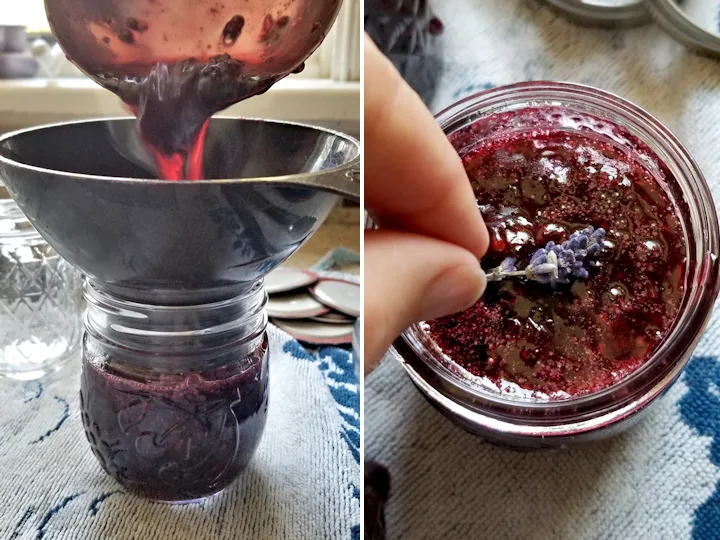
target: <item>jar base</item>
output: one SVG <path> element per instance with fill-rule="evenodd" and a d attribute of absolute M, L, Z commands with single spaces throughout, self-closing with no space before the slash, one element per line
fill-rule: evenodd
<path fill-rule="evenodd" d="M 195 496 L 186 499 L 182 498 L 163 497 L 162 495 L 154 496 L 145 490 L 135 490 L 124 485 L 120 482 L 117 483 L 125 489 L 128 493 L 145 500 L 157 503 L 175 506 L 179 506 L 199 503 L 210 500 L 220 495 L 240 477 L 243 473 L 241 472 L 238 476 L 217 490 L 201 496 Z"/>
<path fill-rule="evenodd" d="M 209 500 L 213 499 L 221 495 L 227 488 L 226 487 L 212 494 L 202 497 L 194 499 L 188 500 L 176 501 L 178 500 L 153 500 L 153 502 L 175 506 L 179 506 L 202 503 Z"/>
<path fill-rule="evenodd" d="M 27 365 L 24 365 L 25 369 L 19 370 L 12 370 L 10 366 L 6 366 L 0 365 L 0 379 L 6 379 L 18 381 L 33 381 L 50 375 L 64 368 L 72 358 L 77 358 L 80 354 L 80 343 L 79 339 L 75 345 L 62 355 L 51 360 L 40 364 L 33 369 L 27 369 Z"/>

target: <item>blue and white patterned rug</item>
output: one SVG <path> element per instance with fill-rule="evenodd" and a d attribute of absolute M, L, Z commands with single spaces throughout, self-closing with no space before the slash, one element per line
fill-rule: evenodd
<path fill-rule="evenodd" d="M 413 539 L 464 538 L 556 540 L 615 539 L 671 540 L 720 538 L 720 313 L 718 309 L 684 376 L 653 409 L 644 422 L 616 439 L 555 454 L 521 454 L 492 447 L 449 423 L 419 395 L 396 362 L 387 361 L 365 381 L 365 457 L 386 464 L 393 477 L 393 492 L 387 508 L 388 537 Z M 565 20 L 538 0 L 438 0 L 431 4 L 446 27 L 442 41 L 445 63 L 432 109 L 437 112 L 460 98 L 489 87 L 533 79 L 567 80 L 600 87 L 630 99 L 661 119 L 681 138 L 701 165 L 718 203 L 720 192 L 720 61 L 699 57 L 673 41 L 654 25 L 622 30 L 583 28 Z M 718 28 L 717 0 L 687 1 L 708 28 Z"/>
<path fill-rule="evenodd" d="M 126 493 L 104 473 L 90 451 L 82 429 L 79 407 L 79 358 L 52 378 L 30 383 L 0 382 L 0 538 L 4 540 L 190 540 L 281 539 L 285 540 L 360 539 L 359 387 L 350 352 L 328 346 L 311 355 L 299 343 L 274 327 L 269 327 L 271 352 L 269 416 L 262 442 L 248 470 L 221 494 L 204 502 L 178 506 L 148 502 Z"/>

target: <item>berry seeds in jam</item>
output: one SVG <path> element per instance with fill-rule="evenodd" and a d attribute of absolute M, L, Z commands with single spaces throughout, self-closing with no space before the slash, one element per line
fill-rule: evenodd
<path fill-rule="evenodd" d="M 674 183 L 671 174 L 649 148 L 619 127 L 589 116 L 569 114 L 558 108 L 532 108 L 488 117 L 450 137 L 460 154 L 491 237 L 490 250 L 481 263 L 485 271 L 497 267 L 505 257 L 517 257 L 518 268 L 524 267 L 534 252 L 551 240 L 561 244 L 574 232 L 589 226 L 606 229 L 605 243 L 587 279 L 572 278 L 570 284 L 553 287 L 524 279 L 510 279 L 489 283 L 483 298 L 467 311 L 424 323 L 438 346 L 457 365 L 508 393 L 528 394 L 537 398 L 565 399 L 602 390 L 629 375 L 645 363 L 671 329 L 682 297 L 686 250 L 678 213 L 662 186 Z M 527 128 L 513 128 L 513 116 L 519 115 Z"/>

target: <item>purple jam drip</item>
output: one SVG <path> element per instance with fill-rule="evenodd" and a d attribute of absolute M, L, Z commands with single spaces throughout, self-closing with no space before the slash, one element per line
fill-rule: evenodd
<path fill-rule="evenodd" d="M 191 501 L 215 494 L 231 483 L 248 465 L 259 443 L 266 421 L 268 402 L 268 338 L 249 356 L 208 371 L 159 376 L 146 368 L 140 376 L 133 373 L 121 373 L 110 367 L 113 361 L 102 363 L 84 356 L 81 390 L 82 421 L 93 452 L 105 471 L 131 492 L 150 499 L 170 502 Z"/>

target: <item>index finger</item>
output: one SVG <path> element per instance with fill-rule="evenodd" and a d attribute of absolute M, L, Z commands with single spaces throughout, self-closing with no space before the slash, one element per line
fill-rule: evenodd
<path fill-rule="evenodd" d="M 456 244 L 469 250 L 480 259 L 488 247 L 488 233 L 476 204 L 475 198 L 460 158 L 435 120 L 416 93 L 408 86 L 394 67 L 380 52 L 366 34 L 364 79 L 365 123 L 364 144 L 365 206 L 382 226 L 425 235 Z"/>

